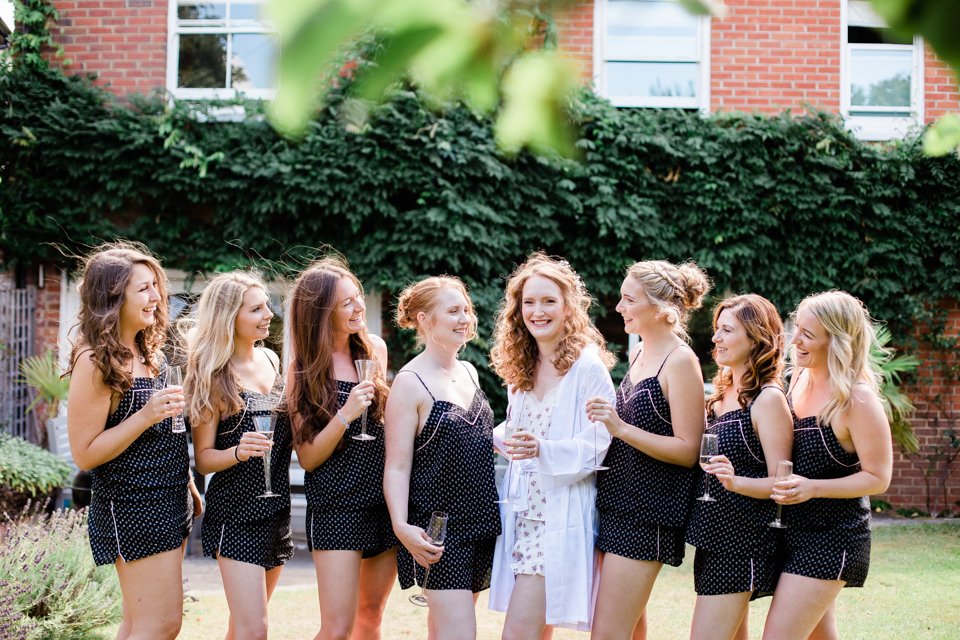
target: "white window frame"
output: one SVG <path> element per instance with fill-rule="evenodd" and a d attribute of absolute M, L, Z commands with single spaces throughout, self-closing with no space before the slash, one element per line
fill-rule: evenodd
<path fill-rule="evenodd" d="M 170 94 L 179 99 L 192 100 L 230 100 L 241 98 L 272 100 L 275 96 L 276 88 L 245 89 L 227 88 L 186 88 L 178 87 L 179 54 L 180 35 L 233 34 L 276 34 L 275 29 L 261 21 L 245 21 L 241 24 L 211 26 L 199 21 L 179 21 L 177 8 L 183 4 L 198 4 L 202 1 L 189 2 L 182 0 L 168 0 L 168 25 L 166 85 Z M 228 37 L 226 54 L 228 79 L 231 73 L 232 39 Z M 229 4 L 229 0 L 220 0 L 221 3 Z M 260 4 L 266 4 L 266 0 L 262 0 Z"/>
<path fill-rule="evenodd" d="M 922 39 L 916 35 L 911 45 L 850 43 L 848 38 L 849 22 L 849 0 L 842 0 L 841 5 L 841 52 L 840 79 L 841 113 L 847 125 L 859 139 L 869 141 L 882 141 L 901 138 L 924 124 L 924 49 Z M 911 70 L 911 107 L 851 106 L 851 81 L 852 53 L 858 51 L 899 51 L 911 50 L 913 54 L 913 62 Z M 869 115 L 871 112 L 890 115 Z"/>
<path fill-rule="evenodd" d="M 608 0 L 594 0 L 594 36 L 593 83 L 595 92 L 609 100 L 614 106 L 624 107 L 676 108 L 697 109 L 704 113 L 710 113 L 710 82 L 711 20 L 710 16 L 699 16 L 698 56 L 684 59 L 664 59 L 642 58 L 631 59 L 630 62 L 698 62 L 698 86 L 697 97 L 661 96 L 638 97 L 634 96 L 613 96 L 608 93 L 605 63 L 612 61 L 607 59 L 605 37 Z"/>

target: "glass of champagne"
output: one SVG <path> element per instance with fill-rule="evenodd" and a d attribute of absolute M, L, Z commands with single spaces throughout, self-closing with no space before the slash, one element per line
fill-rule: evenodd
<path fill-rule="evenodd" d="M 717 434 L 708 433 L 704 433 L 701 440 L 700 455 L 699 459 L 701 468 L 705 469 L 710 463 L 710 459 L 719 454 Z M 704 472 L 704 493 L 696 500 L 707 502 L 717 501 L 709 495 L 709 480 L 710 474 Z"/>
<path fill-rule="evenodd" d="M 448 517 L 447 513 L 440 511 L 433 511 L 429 523 L 425 532 L 432 544 L 442 547 L 446 536 Z M 418 606 L 425 607 L 429 604 L 425 592 L 430 572 L 430 565 L 425 570 L 424 578 L 421 588 L 421 592 L 409 597 L 410 602 Z"/>
<path fill-rule="evenodd" d="M 511 483 L 514 464 L 511 456 L 508 457 L 510 461 L 507 468 L 506 489 L 504 497 L 497 500 L 495 504 L 513 504 L 511 499 L 512 481 Z M 515 424 L 511 419 L 508 407 L 508 413 L 507 418 L 504 423 L 504 443 L 508 440 L 512 440 L 514 433 L 518 430 Z"/>
<path fill-rule="evenodd" d="M 354 361 L 357 370 L 359 382 L 372 381 L 375 377 L 379 366 L 376 360 L 359 359 Z M 371 435 L 366 432 L 368 413 L 368 408 L 365 408 L 362 415 L 361 422 L 361 430 L 359 434 L 351 436 L 354 440 L 367 441 L 376 439 L 376 437 Z"/>
<path fill-rule="evenodd" d="M 777 462 L 776 477 L 776 481 L 787 480 L 793 473 L 793 465 L 792 461 L 785 460 L 781 460 Z M 780 529 L 787 528 L 781 521 L 782 511 L 782 504 L 778 503 L 775 519 L 768 524 L 771 527 Z"/>
<path fill-rule="evenodd" d="M 600 428 L 606 428 L 601 423 L 597 423 L 593 423 L 594 429 L 594 463 L 590 468 L 590 470 L 597 471 L 607 470 L 610 468 L 600 463 L 599 457 L 598 440 L 597 441 L 598 433 Z M 583 403 L 578 403 L 579 405 Z"/>
<path fill-rule="evenodd" d="M 277 418 L 276 404 L 271 402 L 251 400 L 248 404 L 248 410 L 251 411 L 254 425 L 257 432 L 265 436 L 268 441 L 272 444 Z M 265 491 L 256 497 L 262 498 L 279 496 L 272 491 L 271 480 L 271 448 L 266 448 L 263 453 L 263 463 L 265 486 Z"/>
<path fill-rule="evenodd" d="M 180 366 L 168 366 L 165 375 L 158 380 L 162 380 L 163 389 L 170 389 L 175 387 L 182 389 L 182 374 Z M 172 417 L 172 422 L 171 433 L 184 433 L 186 429 L 182 412 Z"/>

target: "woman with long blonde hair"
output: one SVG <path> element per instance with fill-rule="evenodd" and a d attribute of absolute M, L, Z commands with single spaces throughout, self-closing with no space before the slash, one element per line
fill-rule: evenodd
<path fill-rule="evenodd" d="M 184 408 L 183 388 L 177 386 L 154 391 L 156 379 L 167 376 L 167 365 L 161 349 L 166 339 L 168 304 L 168 280 L 158 261 L 141 245 L 118 243 L 102 246 L 86 258 L 80 283 L 79 333 L 72 351 L 69 370 L 68 431 L 72 454 L 79 469 L 92 471 L 92 497 L 88 517 L 90 543 L 96 565 L 115 564 L 123 597 L 123 616 L 116 638 L 176 638 L 182 623 L 182 558 L 194 515 L 199 515 L 201 502 L 190 475 L 187 434 L 173 431 L 173 420 Z"/>
<path fill-rule="evenodd" d="M 708 492 L 714 501 L 695 501 L 687 533 L 687 542 L 695 546 L 694 581 L 697 599 L 690 636 L 692 640 L 731 640 L 736 637 L 746 638 L 747 605 L 754 594 L 772 594 L 779 573 L 776 561 L 777 529 L 768 526 L 774 517 L 774 504 L 769 500 L 779 460 L 790 460 L 794 426 L 781 383 L 784 360 L 784 327 L 773 303 L 755 293 L 727 297 L 715 307 L 713 315 L 713 355 L 718 366 L 712 395 L 707 399 L 707 432 L 716 435 L 719 453 L 704 468 Z"/>
<path fill-rule="evenodd" d="M 203 554 L 218 561 L 230 613 L 226 639 L 267 638 L 268 625 L 267 606 L 285 562 L 293 553 L 290 524 L 289 466 L 291 457 L 291 437 L 287 417 L 279 412 L 271 441 L 255 427 L 254 416 L 280 403 L 283 384 L 278 355 L 260 345 L 269 337 L 272 314 L 266 285 L 254 274 L 236 271 L 215 276 L 206 286 L 200 298 L 194 318 L 183 323 L 188 345 L 188 356 L 185 389 L 193 433 L 196 467 L 200 473 L 213 475 L 205 494 L 207 509 L 201 528 Z M 259 498 L 265 489 L 264 453 L 270 449 L 270 477 L 275 497 Z"/>
<path fill-rule="evenodd" d="M 428 605 L 428 640 L 470 640 L 476 637 L 475 603 L 480 592 L 488 588 L 495 540 L 500 531 L 492 447 L 493 414 L 472 364 L 458 358 L 459 353 L 476 334 L 477 319 L 466 287 L 457 277 L 430 277 L 408 286 L 398 297 L 396 319 L 399 327 L 415 330 L 423 350 L 396 373 L 386 411 L 387 450 L 384 487 L 394 531 L 402 546 L 398 555 L 399 580 L 404 590 L 419 582 Z M 426 533 L 433 511 L 448 514 L 446 538 L 440 545 Z"/>
<path fill-rule="evenodd" d="M 602 422 L 613 439 L 605 464 L 609 469 L 598 474 L 599 529 L 597 547 L 604 555 L 592 638 L 645 638 L 644 610 L 655 580 L 664 564 L 679 566 L 684 558 L 684 539 L 696 463 L 704 426 L 703 381 L 697 357 L 687 345 L 686 325 L 690 312 L 700 307 L 711 283 L 695 263 L 676 265 L 663 261 L 642 261 L 630 266 L 622 283 L 616 311 L 622 315 L 626 333 L 639 336 L 641 342 L 632 354 L 615 402 L 599 397 L 588 400 L 589 419 Z"/>
<path fill-rule="evenodd" d="M 833 612 L 834 600 L 843 587 L 862 587 L 869 567 L 870 537 L 870 510 L 868 496 L 886 491 L 892 474 L 892 443 L 890 429 L 879 395 L 880 372 L 872 354 L 880 350 L 873 324 L 863 303 L 844 291 L 830 291 L 805 297 L 794 314 L 795 332 L 791 342 L 794 366 L 789 396 L 794 422 L 793 475 L 774 484 L 772 498 L 783 507 L 785 541 L 784 562 L 762 636 L 767 640 L 802 639 L 832 640 L 839 637 Z"/>
<path fill-rule="evenodd" d="M 504 425 L 494 433 L 499 452 L 511 459 L 501 493 L 508 502 L 501 505 L 502 533 L 497 543 L 490 600 L 491 609 L 506 612 L 503 638 L 551 638 L 554 625 L 585 630 L 590 629 L 599 559 L 594 548 L 596 479 L 593 467 L 603 458 L 611 439 L 605 428 L 592 423 L 585 411 L 586 399 L 600 397 L 612 402 L 615 393 L 609 371 L 615 361 L 587 313 L 592 301 L 576 271 L 565 261 L 538 252 L 531 255 L 509 278 L 497 320 L 490 362 L 508 389 L 508 421 L 517 431 L 505 440 Z"/>
<path fill-rule="evenodd" d="M 379 639 L 383 610 L 396 574 L 396 541 L 392 534 L 382 488 L 384 456 L 383 412 L 389 390 L 386 385 L 387 351 L 383 340 L 367 331 L 363 287 L 342 258 L 330 256 L 317 261 L 299 275 L 288 297 L 291 360 L 287 373 L 287 400 L 299 463 L 306 470 L 304 486 L 307 502 L 306 525 L 308 544 L 316 569 L 321 625 L 317 640 L 346 638 L 370 640 Z M 376 361 L 378 367 L 373 380 L 360 380 L 355 360 Z M 367 431 L 373 440 L 357 440 L 365 410 L 368 414 Z"/>

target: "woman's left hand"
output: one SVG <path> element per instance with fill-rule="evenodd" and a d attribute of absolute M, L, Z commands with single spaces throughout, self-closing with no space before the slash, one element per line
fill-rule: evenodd
<path fill-rule="evenodd" d="M 189 488 L 193 502 L 193 514 L 194 518 L 198 518 L 202 515 L 204 507 L 202 498 L 194 482 L 192 480 L 189 484 Z"/>
<path fill-rule="evenodd" d="M 726 456 L 721 454 L 711 457 L 708 465 L 704 469 L 705 472 L 712 475 L 729 491 L 736 491 L 736 476 L 734 466 Z"/>
<path fill-rule="evenodd" d="M 513 460 L 520 460 L 537 458 L 539 454 L 539 442 L 533 433 L 521 430 L 516 432 L 511 439 L 506 440 L 504 444 L 507 448 L 507 453 L 510 454 Z"/>
<path fill-rule="evenodd" d="M 779 504 L 786 505 L 802 503 L 815 497 L 813 484 L 811 480 L 799 475 L 793 474 L 789 478 L 775 482 L 771 498 Z"/>

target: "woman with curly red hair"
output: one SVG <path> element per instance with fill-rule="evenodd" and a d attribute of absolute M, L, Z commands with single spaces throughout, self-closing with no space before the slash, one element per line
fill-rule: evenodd
<path fill-rule="evenodd" d="M 103 246 L 86 259 L 80 284 L 79 334 L 71 355 L 68 412 L 68 431 L 72 454 L 78 467 L 92 472 L 92 498 L 88 518 L 90 541 L 96 565 L 115 564 L 123 597 L 123 618 L 116 637 L 175 638 L 182 624 L 182 556 L 195 512 L 199 516 L 200 498 L 190 477 L 187 432 L 173 432 L 173 419 L 185 406 L 182 386 L 154 390 L 156 378 L 165 378 L 167 366 L 161 349 L 166 339 L 168 309 L 167 278 L 158 261 L 139 245 L 117 243 Z"/>
<path fill-rule="evenodd" d="M 790 460 L 793 435 L 793 422 L 781 385 L 784 357 L 783 325 L 775 306 L 760 295 L 748 294 L 726 298 L 715 307 L 713 317 L 714 358 L 719 368 L 714 379 L 715 391 L 707 400 L 707 432 L 717 435 L 719 453 L 704 469 L 709 483 L 711 475 L 723 486 L 707 491 L 716 501 L 695 501 L 686 540 L 695 547 L 694 580 L 697 599 L 691 632 L 691 639 L 733 639 L 739 626 L 745 639 L 748 603 L 755 593 L 772 593 L 779 573 L 775 560 L 778 530 L 768 526 L 775 516 L 771 497 L 778 460 Z"/>
<path fill-rule="evenodd" d="M 599 561 L 594 547 L 596 482 L 593 467 L 603 458 L 611 438 L 604 427 L 592 423 L 585 411 L 585 399 L 600 396 L 612 402 L 614 391 L 609 371 L 615 361 L 587 313 L 592 301 L 579 276 L 567 262 L 534 252 L 510 277 L 497 319 L 490 361 L 508 388 L 508 421 L 519 430 L 505 441 L 502 425 L 495 433 L 499 451 L 511 459 L 501 493 L 509 499 L 501 508 L 502 534 L 497 542 L 490 599 L 492 609 L 506 612 L 503 638 L 539 638 L 550 635 L 553 625 L 589 630 Z"/>

